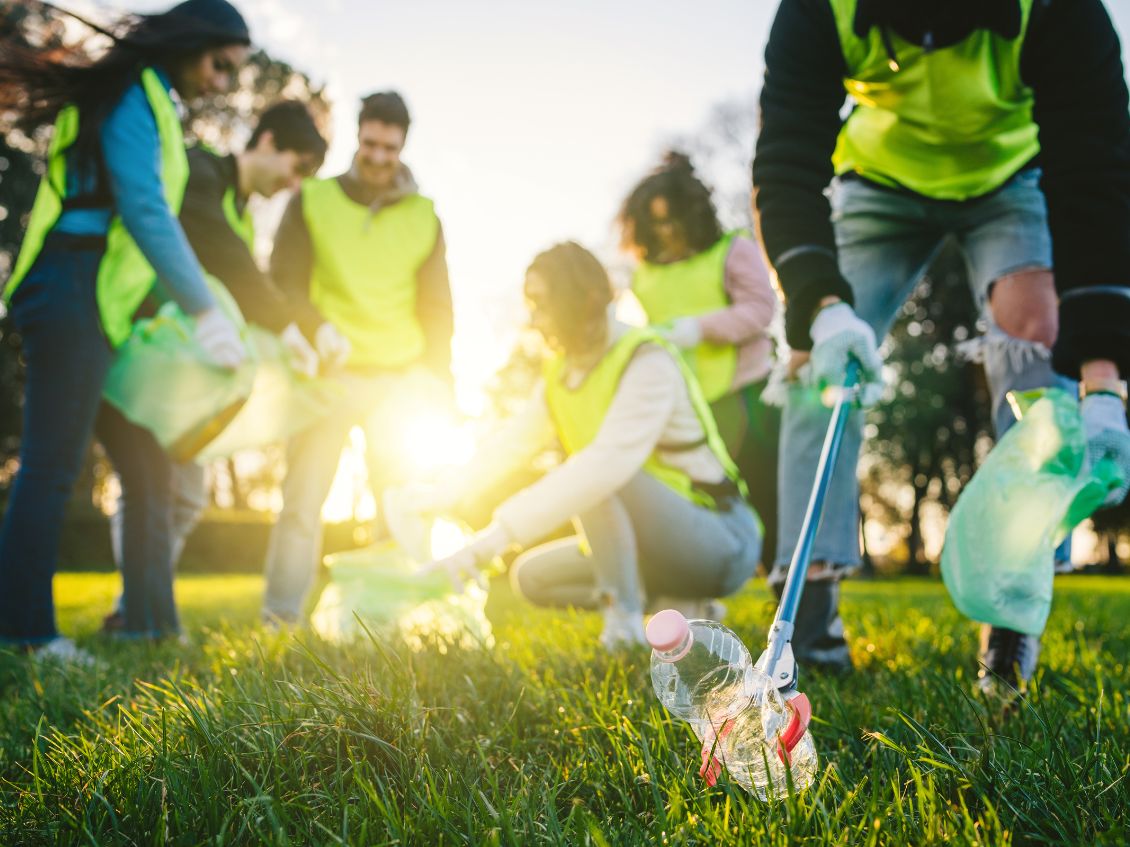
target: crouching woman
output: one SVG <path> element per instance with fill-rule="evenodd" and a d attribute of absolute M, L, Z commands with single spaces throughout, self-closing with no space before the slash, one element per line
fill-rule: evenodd
<path fill-rule="evenodd" d="M 673 347 L 653 330 L 629 327 L 608 317 L 613 292 L 607 273 L 596 258 L 577 243 L 562 243 L 537 256 L 527 271 L 524 287 L 534 326 L 553 352 L 525 409 L 503 427 L 456 478 L 419 495 L 421 511 L 444 512 L 529 461 L 556 435 L 568 456 L 562 464 L 498 506 L 490 525 L 459 552 L 426 566 L 427 571 L 443 570 L 459 585 L 496 556 L 514 546 L 529 547 L 571 520 L 578 534 L 525 550 L 511 571 L 515 588 L 537 605 L 599 609 L 605 620 L 600 644 L 609 649 L 643 642 L 643 609 L 661 597 L 712 598 L 734 593 L 755 572 L 764 533 L 759 519 L 745 499 L 745 487 L 718 434 L 714 419 L 696 381 Z"/>

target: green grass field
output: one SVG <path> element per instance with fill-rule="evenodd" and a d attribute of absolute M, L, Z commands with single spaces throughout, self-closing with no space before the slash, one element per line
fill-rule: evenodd
<path fill-rule="evenodd" d="M 1037 689 L 1017 715 L 1000 722 L 970 696 L 976 627 L 956 614 L 940 583 L 913 581 L 848 583 L 844 607 L 859 672 L 843 680 L 802 673 L 801 686 L 813 701 L 822 778 L 812 790 L 770 807 L 726 783 L 707 789 L 696 775 L 698 755 L 690 729 L 669 719 L 651 694 L 646 650 L 610 657 L 597 650 L 597 616 L 553 613 L 521 606 L 499 583 L 489 605 L 498 644 L 491 650 L 411 652 L 399 645 L 366 642 L 339 649 L 307 633 L 275 635 L 254 628 L 261 581 L 247 576 L 185 576 L 177 588 L 194 647 L 107 644 L 92 635 L 116 588 L 112 574 L 62 574 L 56 581 L 61 626 L 104 660 L 99 670 L 58 670 L 10 654 L 0 658 L 0 845 L 77 844 L 521 844 L 864 844 L 1130 844 L 1129 579 L 1075 578 L 1059 582 Z M 773 609 L 760 582 L 730 601 L 729 624 L 759 653 Z"/>

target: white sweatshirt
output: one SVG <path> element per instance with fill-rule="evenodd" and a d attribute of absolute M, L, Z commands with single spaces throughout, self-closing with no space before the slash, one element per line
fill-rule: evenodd
<path fill-rule="evenodd" d="M 594 440 L 539 480 L 508 499 L 495 511 L 494 522 L 509 542 L 525 546 L 540 539 L 573 517 L 592 509 L 624 486 L 641 468 L 659 444 L 677 446 L 703 442 L 704 434 L 677 363 L 665 349 L 651 343 L 639 347 L 622 374 L 615 396 Z M 528 404 L 496 432 L 459 476 L 458 487 L 464 497 L 484 488 L 530 461 L 555 435 L 545 396 L 545 383 L 538 384 Z M 725 471 L 706 443 L 689 450 L 659 451 L 665 463 L 686 472 L 695 482 L 718 483 L 725 479 Z M 626 325 L 612 322 L 609 347 L 630 329 Z M 585 372 L 565 372 L 566 385 L 579 385 Z"/>

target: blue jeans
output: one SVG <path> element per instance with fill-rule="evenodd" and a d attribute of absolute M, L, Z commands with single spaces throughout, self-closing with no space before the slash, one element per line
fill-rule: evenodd
<path fill-rule="evenodd" d="M 19 470 L 11 490 L 0 533 L 0 640 L 28 645 L 46 642 L 57 636 L 52 589 L 64 512 L 92 433 L 112 353 L 102 333 L 94 286 L 103 250 L 70 246 L 63 239 L 50 239 L 11 302 L 11 321 L 21 337 L 27 367 Z"/>
<path fill-rule="evenodd" d="M 605 600 L 641 613 L 648 599 L 661 595 L 692 598 L 712 598 L 735 593 L 754 573 L 760 558 L 762 538 L 757 518 L 747 504 L 736 502 L 717 512 L 690 502 L 648 474 L 640 472 L 617 493 L 576 520 L 582 535 L 552 541 L 523 553 L 512 567 L 511 578 L 519 593 L 535 604 L 561 607 L 596 608 Z M 588 553 L 582 548 L 581 536 L 587 541 Z"/>
<path fill-rule="evenodd" d="M 184 462 L 171 464 L 170 561 L 174 575 L 188 538 L 199 522 L 208 502 L 204 467 L 194 462 Z M 125 521 L 128 505 L 127 496 L 124 489 L 116 512 L 110 516 L 111 546 L 115 565 L 124 576 Z M 124 593 L 119 598 L 114 610 L 119 615 L 125 616 Z M 101 429 L 98 435 L 104 440 Z"/>
<path fill-rule="evenodd" d="M 109 455 L 121 481 L 120 562 L 123 586 L 121 609 L 124 619 L 123 634 L 128 636 L 153 637 L 178 633 L 180 628 L 174 597 L 173 484 L 174 464 L 149 431 L 130 422 L 115 408 L 103 403 L 97 418 L 96 433 Z"/>
<path fill-rule="evenodd" d="M 952 240 L 966 259 L 973 296 L 990 324 L 982 349 L 986 375 L 992 397 L 994 426 L 999 437 L 1014 421 L 1004 396 L 1010 391 L 1059 384 L 1048 358 L 1038 354 L 1033 344 L 1008 337 L 993 324 L 987 308 L 990 288 L 997 279 L 1018 271 L 1053 266 L 1046 208 L 1036 169 L 1019 173 L 992 195 L 962 203 L 935 201 L 883 188 L 859 179 L 837 180 L 833 185 L 832 206 L 840 269 L 855 293 L 855 311 L 882 339 L 937 253 Z M 807 389 L 795 385 L 789 392 L 781 424 L 779 545 L 773 582 L 780 584 L 796 546 L 831 411 L 807 400 Z M 848 567 L 860 564 L 857 464 L 862 438 L 862 414 L 857 410 L 849 421 L 812 552 L 812 560 Z M 815 661 L 838 661 L 833 654 L 847 657 L 838 610 L 838 586 L 826 585 L 812 590 L 812 601 L 825 611 L 804 621 L 804 633 L 799 618 L 793 649 L 800 658 L 812 644 Z"/>

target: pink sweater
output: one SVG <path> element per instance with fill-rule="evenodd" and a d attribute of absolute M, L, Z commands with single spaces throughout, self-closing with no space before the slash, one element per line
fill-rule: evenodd
<path fill-rule="evenodd" d="M 773 344 L 769 329 L 781 305 L 770 280 L 770 272 L 760 247 L 748 238 L 736 237 L 725 262 L 724 287 L 731 305 L 723 309 L 698 317 L 704 341 L 737 345 L 738 361 L 732 388 L 736 390 L 766 377 L 772 368 Z"/>

